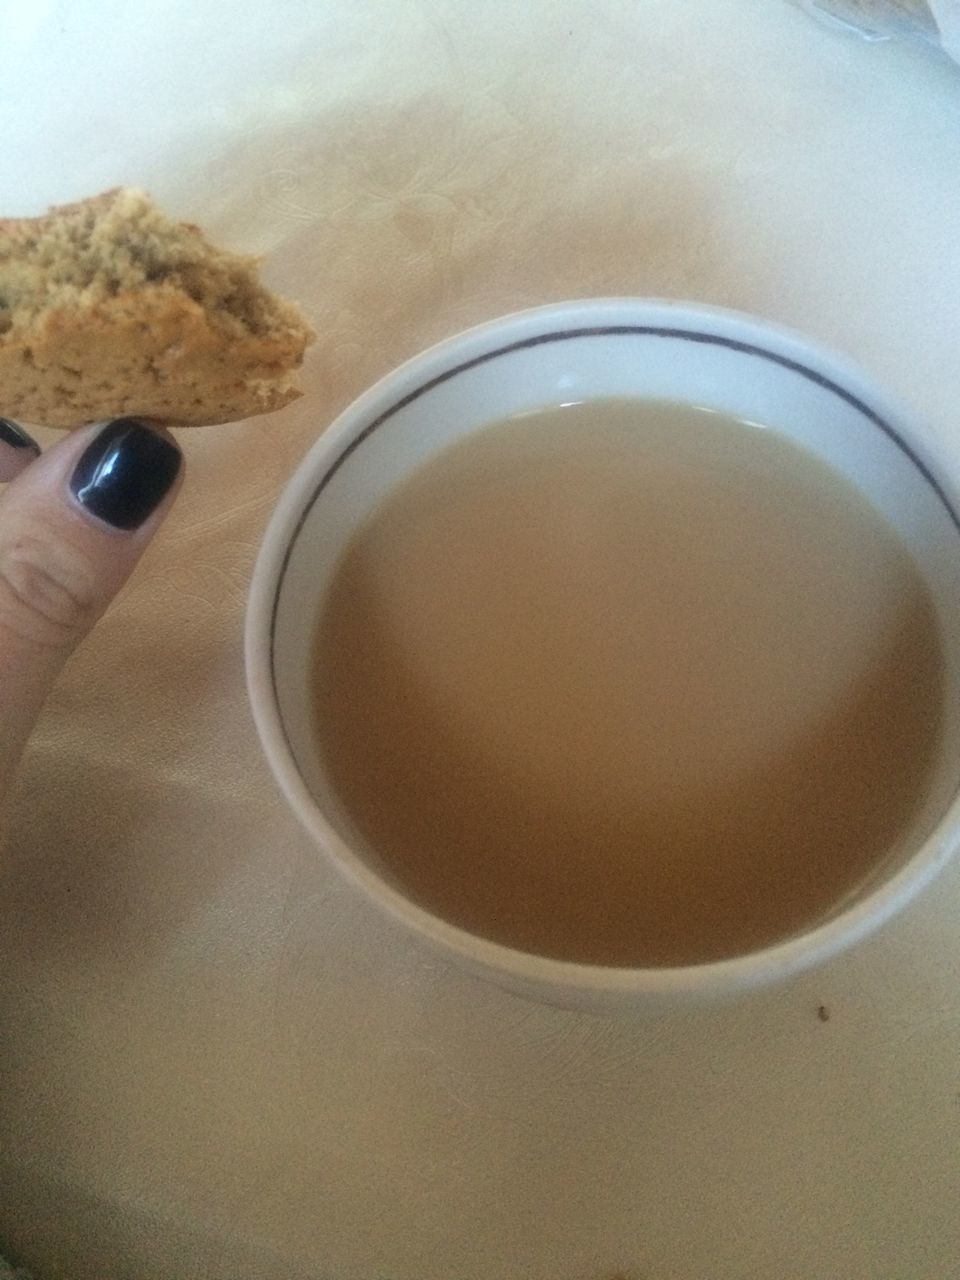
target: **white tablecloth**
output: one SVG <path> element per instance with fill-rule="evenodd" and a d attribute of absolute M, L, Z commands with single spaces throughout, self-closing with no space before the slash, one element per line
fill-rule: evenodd
<path fill-rule="evenodd" d="M 306 398 L 278 416 L 181 436 L 191 472 L 180 505 L 122 600 L 64 676 L 29 753 L 0 879 L 0 1239 L 44 1276 L 128 1280 L 642 1280 L 947 1280 L 960 1262 L 960 864 L 873 942 L 797 983 L 724 1006 L 651 1019 L 606 1020 L 529 1005 L 449 969 L 384 920 L 338 879 L 300 833 L 266 773 L 248 714 L 242 676 L 241 623 L 252 560 L 272 503 L 298 459 L 339 408 L 397 361 L 466 324 L 539 301 L 605 293 L 680 295 L 742 308 L 797 326 L 849 353 L 920 411 L 960 464 L 960 73 L 945 59 L 911 46 L 872 45 L 825 30 L 781 0 L 273 0 L 11 4 L 0 6 L 0 209 L 23 214 L 121 182 L 146 186 L 175 213 L 203 221 L 222 242 L 269 252 L 268 281 L 302 299 L 323 337 L 309 359 Z"/>

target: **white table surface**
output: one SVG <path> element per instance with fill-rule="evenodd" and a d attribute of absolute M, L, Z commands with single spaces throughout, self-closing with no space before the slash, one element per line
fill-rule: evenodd
<path fill-rule="evenodd" d="M 849 353 L 916 408 L 960 462 L 960 73 L 943 59 L 907 46 L 872 45 L 821 29 L 784 0 L 307 0 L 215 7 L 204 0 L 15 4 L 0 5 L 0 209 L 25 213 L 120 182 L 139 184 L 228 243 L 271 253 L 267 279 L 302 299 L 323 335 L 308 364 L 308 397 L 279 415 L 233 428 L 182 434 L 191 474 L 179 507 L 124 598 L 62 678 L 27 760 L 0 878 L 0 1238 L 43 1277 L 228 1280 L 947 1280 L 960 1272 L 960 863 L 874 941 L 794 984 L 722 1006 L 654 1018 L 606 1020 L 527 1004 L 451 970 L 380 918 L 313 851 L 282 804 L 259 754 L 242 684 L 241 624 L 251 562 L 272 503 L 299 457 L 340 406 L 400 359 L 468 323 L 540 301 L 608 292 L 684 296 L 745 308 L 803 329 Z"/>

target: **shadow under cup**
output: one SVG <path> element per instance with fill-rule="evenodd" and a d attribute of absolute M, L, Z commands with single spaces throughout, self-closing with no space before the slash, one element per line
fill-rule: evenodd
<path fill-rule="evenodd" d="M 883 404 L 861 375 L 800 339 L 755 320 L 706 308 L 614 300 L 546 308 L 501 320 L 446 342 L 390 375 L 347 410 L 308 455 L 281 501 L 260 554 L 248 618 L 248 671 L 254 711 L 268 757 L 299 818 L 337 863 L 396 917 L 485 975 L 526 994 L 592 1007 L 648 995 L 704 994 L 741 989 L 795 971 L 847 945 L 879 924 L 931 879 L 953 849 L 960 768 L 960 530 L 945 480 L 897 411 Z M 616 969 L 570 963 L 516 952 L 447 924 L 412 902 L 375 851 L 367 847 L 328 783 L 314 727 L 310 671 L 319 608 L 350 537 L 386 494 L 446 446 L 505 417 L 547 406 L 607 397 L 675 400 L 708 407 L 775 428 L 821 457 L 880 509 L 912 553 L 932 593 L 943 646 L 945 701 L 939 755 L 924 799 L 909 828 L 864 884 L 812 928 L 760 952 L 687 968 Z"/>

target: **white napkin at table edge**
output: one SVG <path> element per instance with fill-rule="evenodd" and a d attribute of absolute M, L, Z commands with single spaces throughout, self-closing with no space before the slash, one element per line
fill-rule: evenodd
<path fill-rule="evenodd" d="M 863 35 L 868 39 L 881 40 L 900 37 L 916 37 L 935 42 L 935 36 L 927 21 L 918 19 L 913 23 L 908 15 L 899 16 L 892 11 L 890 0 L 877 0 L 873 7 L 867 6 L 859 15 L 847 11 L 847 6 L 827 0 L 798 0 L 799 5 L 809 14 L 820 21 Z M 928 17 L 936 27 L 940 45 L 951 58 L 960 62 L 960 0 L 925 0 Z"/>
<path fill-rule="evenodd" d="M 942 47 L 954 59 L 960 63 L 960 0 L 928 0 L 929 6 L 940 31 Z"/>

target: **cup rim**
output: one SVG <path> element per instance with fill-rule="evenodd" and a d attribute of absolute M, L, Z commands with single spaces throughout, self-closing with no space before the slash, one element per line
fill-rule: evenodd
<path fill-rule="evenodd" d="M 803 971 L 850 947 L 890 919 L 933 880 L 953 854 L 960 835 L 960 790 L 953 798 L 931 833 L 892 875 L 822 923 L 769 946 L 724 959 L 676 967 L 615 967 L 561 960 L 518 950 L 469 932 L 423 908 L 381 878 L 327 821 L 302 779 L 284 730 L 271 671 L 270 644 L 278 586 L 298 531 L 321 477 L 385 410 L 450 367 L 461 365 L 491 349 L 559 330 L 647 325 L 682 331 L 705 329 L 748 351 L 760 342 L 784 363 L 809 367 L 864 409 L 877 426 L 892 435 L 908 457 L 933 486 L 960 528 L 956 488 L 911 424 L 912 417 L 853 363 L 790 328 L 745 313 L 702 303 L 653 298 L 607 297 L 548 304 L 504 315 L 443 339 L 390 371 L 341 411 L 313 444 L 285 486 L 268 523 L 253 571 L 245 623 L 245 667 L 253 718 L 270 768 L 300 823 L 341 872 L 391 916 L 439 950 L 509 985 L 538 989 L 546 995 L 565 993 L 618 1000 L 660 997 L 706 998 L 746 991 Z"/>

